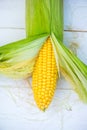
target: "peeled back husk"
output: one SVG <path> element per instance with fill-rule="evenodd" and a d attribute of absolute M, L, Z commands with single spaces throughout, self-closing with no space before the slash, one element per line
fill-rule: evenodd
<path fill-rule="evenodd" d="M 59 41 L 53 33 L 52 36 L 52 41 L 54 44 L 54 48 L 58 56 L 58 58 L 60 69 L 61 72 L 68 81 L 70 81 L 70 82 L 73 86 L 73 88 L 77 93 L 82 101 L 87 102 L 87 66 L 77 57 L 67 48 L 65 46 L 60 40 Z"/>
<path fill-rule="evenodd" d="M 63 41 L 63 0 L 26 0 L 26 36 L 29 37 L 42 34 L 46 33 L 50 35 L 53 32 L 58 38 L 59 39 L 62 41 Z"/>
<path fill-rule="evenodd" d="M 25 39 L 9 44 L 8 44 L 4 46 L 0 47 L 0 73 L 1 73 L 13 78 L 26 78 L 30 76 L 31 76 L 31 73 L 32 75 L 34 65 L 39 51 L 44 42 L 47 38 L 48 35 L 47 34 L 45 35 L 40 35 L 42 36 L 38 35 L 40 36 Z"/>

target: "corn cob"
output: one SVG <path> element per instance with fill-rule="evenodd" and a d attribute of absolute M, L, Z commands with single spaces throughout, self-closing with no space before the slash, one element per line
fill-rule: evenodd
<path fill-rule="evenodd" d="M 32 86 L 33 88 L 34 96 L 37 106 L 41 109 L 39 110 L 43 110 L 43 111 L 47 108 L 48 108 L 49 105 L 51 101 L 54 94 L 54 93 L 56 86 L 56 81 L 58 76 L 57 75 L 57 70 L 56 61 L 55 59 L 53 50 L 50 38 L 48 38 L 44 44 L 40 51 L 34 67 L 33 76 Z"/>

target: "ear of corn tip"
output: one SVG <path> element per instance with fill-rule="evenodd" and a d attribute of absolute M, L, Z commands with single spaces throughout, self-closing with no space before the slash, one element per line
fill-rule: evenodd
<path fill-rule="evenodd" d="M 52 46 L 50 38 L 48 38 L 42 47 L 40 51 L 34 67 L 33 75 L 33 79 L 32 84 L 33 88 L 34 96 L 36 103 L 40 110 L 41 110 L 45 111 L 48 107 L 52 100 L 55 90 L 56 86 L 57 74 L 57 69 L 56 62 Z"/>

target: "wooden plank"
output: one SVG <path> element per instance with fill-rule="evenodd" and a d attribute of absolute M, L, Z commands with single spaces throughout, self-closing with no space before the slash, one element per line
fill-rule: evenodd
<path fill-rule="evenodd" d="M 25 0 L 0 0 L 0 27 L 9 27 L 24 28 L 25 26 Z"/>
<path fill-rule="evenodd" d="M 81 30 L 86 31 L 87 31 L 87 0 L 64 0 L 64 29 L 67 30 L 74 30 L 83 31 Z"/>
<path fill-rule="evenodd" d="M 26 37 L 25 32 L 25 30 L 23 29 L 0 29 L 0 46 L 10 43 L 10 42 L 14 42 L 15 41 L 20 40 Z"/>

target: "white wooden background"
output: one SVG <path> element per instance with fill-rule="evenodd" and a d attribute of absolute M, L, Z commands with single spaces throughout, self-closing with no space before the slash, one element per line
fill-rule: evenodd
<path fill-rule="evenodd" d="M 87 130 L 87 105 L 83 104 L 79 99 L 77 95 L 72 89 L 72 88 L 69 83 L 62 78 L 59 82 L 58 85 L 53 101 L 50 106 L 48 110 L 44 113 L 39 111 L 38 108 L 36 108 L 31 88 L 26 81 L 22 81 L 20 80 L 18 81 L 7 78 L 1 75 L 0 78 L 0 130 L 20 130 L 18 129 L 25 130 L 74 130 Z M 87 64 L 87 50 L 86 52 L 87 46 L 87 0 L 64 0 L 64 42 L 68 47 L 74 51 L 83 62 Z M 20 39 L 25 38 L 25 0 L 0 0 L 0 45 L 3 45 L 13 41 L 20 40 Z"/>

